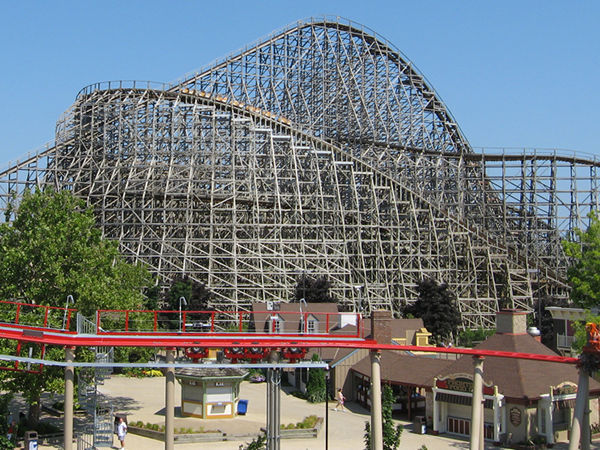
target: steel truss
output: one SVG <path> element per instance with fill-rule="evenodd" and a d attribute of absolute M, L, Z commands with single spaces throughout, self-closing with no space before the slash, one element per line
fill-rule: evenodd
<path fill-rule="evenodd" d="M 134 82 L 99 83 L 81 90 L 73 106 L 58 120 L 54 145 L 0 172 L 0 206 L 9 217 L 23 190 L 42 185 L 71 190 L 91 204 L 106 238 L 118 240 L 125 256 L 148 265 L 164 285 L 182 273 L 206 285 L 214 294 L 214 309 L 244 310 L 257 301 L 290 301 L 299 275 L 327 276 L 340 306 L 350 309 L 358 301 L 365 301 L 369 310 L 378 308 L 395 309 L 416 299 L 416 284 L 426 276 L 448 284 L 457 297 L 465 327 L 492 326 L 501 301 L 530 310 L 535 297 L 552 296 L 567 299 L 566 269 L 569 264 L 559 242 L 586 224 L 586 213 L 598 208 L 598 161 L 558 153 L 473 151 L 440 98 L 413 65 L 390 43 L 360 25 L 340 20 L 319 19 L 295 24 L 171 86 Z"/>

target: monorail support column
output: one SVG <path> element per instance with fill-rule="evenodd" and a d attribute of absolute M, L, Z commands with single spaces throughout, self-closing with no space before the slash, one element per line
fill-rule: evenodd
<path fill-rule="evenodd" d="M 166 368 L 165 409 L 165 450 L 174 450 L 174 419 L 175 403 L 174 398 L 175 384 L 175 370 L 173 366 Z M 175 348 L 166 348 L 166 362 L 169 364 L 174 364 L 175 356 Z"/>
<path fill-rule="evenodd" d="M 381 375 L 381 352 L 376 350 L 371 352 L 371 450 L 383 450 L 383 438 L 382 415 Z"/>
<path fill-rule="evenodd" d="M 590 449 L 589 438 L 589 433 L 582 432 L 582 425 L 584 421 L 584 416 L 585 412 L 589 407 L 588 395 L 589 387 L 589 376 L 586 370 L 582 367 L 579 368 L 579 379 L 577 389 L 576 401 L 570 435 L 569 450 L 578 450 L 580 441 L 581 441 L 581 449 Z M 582 438 L 587 435 L 587 439 Z"/>
<path fill-rule="evenodd" d="M 483 429 L 483 362 L 484 358 L 480 356 L 473 356 L 474 369 L 473 384 L 472 406 L 471 425 L 470 450 L 478 450 L 483 449 L 484 439 L 482 431 Z"/>
<path fill-rule="evenodd" d="M 280 399 L 281 377 L 282 373 L 280 368 L 269 368 L 267 371 L 267 450 L 280 450 Z M 278 352 L 272 352 L 270 358 L 270 362 L 279 362 L 279 356 Z"/>
<path fill-rule="evenodd" d="M 73 406 L 74 384 L 74 366 L 68 365 L 65 368 L 65 381 L 64 404 L 64 450 L 70 450 L 73 448 Z M 65 349 L 65 360 L 67 364 L 74 362 L 75 348 L 68 346 Z"/>
<path fill-rule="evenodd" d="M 590 448 L 589 399 L 589 377 L 600 369 L 600 325 L 596 323 L 586 323 L 587 342 L 579 358 L 577 365 L 579 369 L 579 377 L 577 389 L 576 402 L 574 410 L 570 436 L 569 450 L 574 450 L 580 448 L 583 450 L 589 450 Z"/>
<path fill-rule="evenodd" d="M 382 411 L 381 380 L 381 350 L 371 350 L 371 446 L 372 450 L 383 450 L 383 434 Z M 391 322 L 393 318 L 391 312 L 386 310 L 377 310 L 372 312 L 371 319 L 371 328 L 372 338 L 379 344 L 387 345 L 391 344 Z"/>

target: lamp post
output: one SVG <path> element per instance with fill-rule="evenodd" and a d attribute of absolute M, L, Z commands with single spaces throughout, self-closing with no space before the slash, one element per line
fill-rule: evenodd
<path fill-rule="evenodd" d="M 301 298 L 299 302 L 300 307 L 301 321 L 300 319 L 301 325 L 301 334 L 304 334 L 306 326 L 304 315 L 303 304 L 306 311 L 308 310 L 307 305 L 305 298 Z"/>
<path fill-rule="evenodd" d="M 329 419 L 329 415 L 328 410 L 329 412 L 328 404 L 330 384 L 330 376 L 329 367 L 326 372 L 326 378 L 325 376 L 326 385 L 325 408 L 325 450 L 328 450 L 328 437 Z"/>
<path fill-rule="evenodd" d="M 185 298 L 186 297 L 181 296 L 179 299 L 179 330 L 181 333 L 182 329 L 182 304 L 186 306 L 187 306 L 187 302 Z"/>
<path fill-rule="evenodd" d="M 66 326 L 67 313 L 69 306 L 69 304 L 74 304 L 74 299 L 72 295 L 67 295 L 66 299 L 66 303 L 64 312 L 63 319 L 62 329 L 64 330 Z"/>
<path fill-rule="evenodd" d="M 354 309 L 353 313 L 361 313 L 362 311 L 362 291 L 364 287 L 364 285 L 358 285 L 353 287 L 356 291 L 356 296 L 353 303 Z M 358 297 L 358 310 L 357 312 L 356 301 L 356 297 Z"/>

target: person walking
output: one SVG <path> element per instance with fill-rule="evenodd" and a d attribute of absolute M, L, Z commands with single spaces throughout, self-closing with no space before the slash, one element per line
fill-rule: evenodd
<path fill-rule="evenodd" d="M 345 411 L 344 405 L 345 399 L 344 394 L 343 396 L 342 389 L 340 388 L 338 388 L 337 395 L 337 403 L 335 408 L 333 409 L 336 411 L 337 411 L 339 407 L 341 411 Z"/>
<path fill-rule="evenodd" d="M 123 417 L 119 417 L 119 420 L 117 428 L 117 435 L 119 440 L 121 444 L 121 449 L 125 449 L 125 437 L 127 433 L 127 425 L 123 419 Z"/>

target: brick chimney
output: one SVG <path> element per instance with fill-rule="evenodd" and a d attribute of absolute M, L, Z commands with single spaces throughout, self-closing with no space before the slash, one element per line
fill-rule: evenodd
<path fill-rule="evenodd" d="M 527 334 L 527 312 L 518 310 L 508 309 L 504 310 L 501 310 L 496 313 L 496 333 L 501 334 Z"/>
<path fill-rule="evenodd" d="M 391 344 L 391 321 L 393 317 L 391 312 L 387 310 L 377 310 L 372 312 L 371 319 L 371 330 L 372 338 L 377 342 L 381 344 Z"/>

